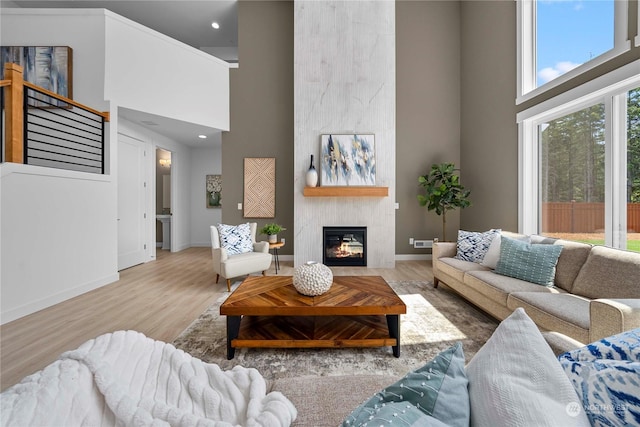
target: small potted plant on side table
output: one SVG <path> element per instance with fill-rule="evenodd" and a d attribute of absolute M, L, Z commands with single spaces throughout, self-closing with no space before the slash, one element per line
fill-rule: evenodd
<path fill-rule="evenodd" d="M 261 228 L 260 233 L 268 236 L 268 243 L 277 243 L 277 234 L 282 231 L 287 229 L 276 223 L 270 223 L 272 224 L 267 224 Z"/>

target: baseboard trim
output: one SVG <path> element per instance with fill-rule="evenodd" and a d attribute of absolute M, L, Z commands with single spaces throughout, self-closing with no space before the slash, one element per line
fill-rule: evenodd
<path fill-rule="evenodd" d="M 433 259 L 431 254 L 396 254 L 395 256 L 395 260 L 398 261 L 424 261 Z"/>
<path fill-rule="evenodd" d="M 23 305 L 6 311 L 0 314 L 0 324 L 4 324 L 52 306 L 101 287 L 119 280 L 119 272 L 114 274 L 107 276 L 61 292 Z"/>

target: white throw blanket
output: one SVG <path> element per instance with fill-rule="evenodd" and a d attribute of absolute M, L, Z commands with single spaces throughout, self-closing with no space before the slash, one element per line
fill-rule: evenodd
<path fill-rule="evenodd" d="M 153 340 L 136 331 L 119 331 L 87 341 L 76 350 L 62 354 L 59 359 L 1 394 L 1 426 L 180 426 L 251 427 L 255 426 L 274 427 L 289 426 L 298 414 L 292 403 L 279 392 L 266 393 L 266 383 L 258 370 L 237 366 L 228 371 L 222 371 L 217 364 L 207 364 L 166 343 Z"/>

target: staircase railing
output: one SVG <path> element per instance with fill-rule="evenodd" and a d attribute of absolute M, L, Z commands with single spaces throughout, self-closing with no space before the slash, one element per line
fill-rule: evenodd
<path fill-rule="evenodd" d="M 47 90 L 24 80 L 23 69 L 16 64 L 8 63 L 5 66 L 5 80 L 0 81 L 4 97 L 3 106 L 4 114 L 4 157 L 2 161 L 104 174 L 105 170 L 105 123 L 109 121 L 109 113 L 98 111 L 70 99 Z"/>

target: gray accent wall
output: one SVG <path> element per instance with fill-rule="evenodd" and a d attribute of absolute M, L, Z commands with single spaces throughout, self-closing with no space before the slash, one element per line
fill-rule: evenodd
<path fill-rule="evenodd" d="M 417 178 L 428 173 L 433 163 L 452 162 L 460 167 L 460 3 L 453 1 L 396 1 L 396 61 L 397 83 L 397 120 L 396 199 L 399 205 L 396 215 L 396 254 L 428 255 L 428 250 L 413 248 L 409 243 L 409 238 L 420 239 L 442 238 L 442 218 L 418 204 L 417 195 L 422 193 Z M 454 211 L 447 215 L 447 240 L 455 238 L 459 223 L 460 212 Z M 462 182 L 466 185 L 465 174 L 462 170 Z"/>
<path fill-rule="evenodd" d="M 462 181 L 471 191 L 472 206 L 461 211 L 461 227 L 468 230 L 486 230 L 494 227 L 517 232 L 518 206 L 518 146 L 515 103 L 516 95 L 516 1 L 466 1 L 461 3 L 461 79 L 460 83 L 461 97 L 461 153 Z"/>
<path fill-rule="evenodd" d="M 222 160 L 223 194 L 222 221 L 228 224 L 237 224 L 245 222 L 257 222 L 259 227 L 267 223 L 276 222 L 288 229 L 277 236 L 286 238 L 286 244 L 279 252 L 283 254 L 293 254 L 293 122 L 294 118 L 293 101 L 293 2 L 279 1 L 242 1 L 238 3 L 239 25 L 239 56 L 241 63 L 238 69 L 230 69 L 230 131 L 222 134 Z M 264 219 L 243 218 L 243 211 L 237 209 L 237 204 L 243 202 L 244 176 L 244 157 L 272 157 L 276 159 L 276 218 Z M 266 240 L 266 236 L 257 235 L 257 240 Z"/>

